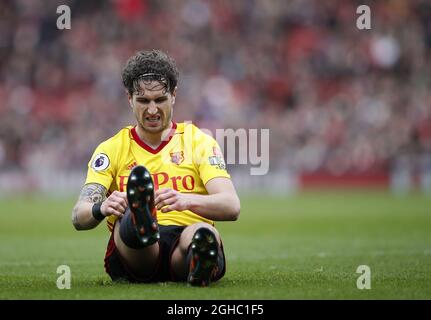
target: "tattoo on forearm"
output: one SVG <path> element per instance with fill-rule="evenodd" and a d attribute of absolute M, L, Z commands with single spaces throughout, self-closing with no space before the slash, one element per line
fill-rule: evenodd
<path fill-rule="evenodd" d="M 88 201 L 94 203 L 101 202 L 105 200 L 107 191 L 105 187 L 99 184 L 88 184 L 83 187 L 83 188 L 80 195 L 79 200 L 83 200 Z"/>
<path fill-rule="evenodd" d="M 77 230 L 83 230 L 88 229 L 95 226 L 93 222 L 88 223 L 86 218 L 82 218 L 81 209 L 80 201 L 94 203 L 101 202 L 105 200 L 107 191 L 105 187 L 99 184 L 94 183 L 92 184 L 88 184 L 83 187 L 80 194 L 78 202 L 75 206 L 72 211 L 72 222 Z"/>

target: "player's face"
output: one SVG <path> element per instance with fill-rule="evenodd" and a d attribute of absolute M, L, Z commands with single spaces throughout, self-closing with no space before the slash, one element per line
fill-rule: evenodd
<path fill-rule="evenodd" d="M 139 126 L 145 131 L 151 133 L 158 133 L 168 128 L 172 119 L 172 111 L 175 98 L 176 90 L 172 94 L 168 91 L 156 81 L 141 84 L 141 92 L 137 93 L 134 93 L 132 97 L 129 96 L 129 101 L 131 105 Z"/>

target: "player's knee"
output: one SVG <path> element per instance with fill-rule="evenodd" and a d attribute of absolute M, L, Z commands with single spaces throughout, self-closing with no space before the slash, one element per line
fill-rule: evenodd
<path fill-rule="evenodd" d="M 216 228 L 211 225 L 207 223 L 201 222 L 200 222 L 189 226 L 185 228 L 182 234 L 180 239 L 179 246 L 180 250 L 184 253 L 186 253 L 191 243 L 193 235 L 194 235 L 196 231 L 200 228 L 206 228 L 211 230 L 216 236 L 217 240 L 220 245 L 220 237 L 219 233 Z"/>
<path fill-rule="evenodd" d="M 213 226 L 207 223 L 201 222 L 191 225 L 190 227 L 192 227 L 190 231 L 191 231 L 190 240 L 190 242 L 194 234 L 198 229 L 202 228 L 206 228 L 210 230 L 215 234 L 218 241 L 220 241 L 220 236 L 218 230 Z"/>

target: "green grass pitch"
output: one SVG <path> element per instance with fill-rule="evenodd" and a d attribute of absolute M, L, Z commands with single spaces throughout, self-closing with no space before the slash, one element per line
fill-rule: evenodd
<path fill-rule="evenodd" d="M 216 223 L 224 241 L 227 260 L 227 273 L 221 281 L 207 288 L 194 288 L 182 283 L 136 284 L 113 284 L 104 272 L 103 260 L 108 234 L 105 224 L 92 231 L 75 231 L 70 222 L 70 213 L 75 199 L 60 200 L 33 196 L 0 199 L 0 299 L 431 299 L 431 198 L 418 194 L 401 197 L 395 197 L 383 191 L 313 191 L 286 197 L 241 196 L 242 209 L 239 221 Z M 65 264 L 72 269 L 72 285 L 70 290 L 59 290 L 56 286 L 58 266 Z M 356 285 L 359 275 L 355 271 L 359 265 L 368 265 L 371 270 L 371 290 L 359 290 Z"/>

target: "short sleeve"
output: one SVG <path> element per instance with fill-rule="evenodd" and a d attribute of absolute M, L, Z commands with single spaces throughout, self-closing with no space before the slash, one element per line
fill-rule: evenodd
<path fill-rule="evenodd" d="M 92 156 L 88 164 L 87 178 L 86 179 L 85 184 L 96 183 L 104 186 L 108 191 L 113 181 L 115 176 L 114 171 L 114 154 L 106 144 L 107 143 L 102 143 L 97 147 Z"/>
<path fill-rule="evenodd" d="M 226 164 L 222 153 L 220 147 L 215 139 L 199 130 L 195 136 L 195 162 L 197 165 L 199 172 L 199 174 L 204 184 L 204 185 L 210 180 L 217 177 L 222 177 L 231 178 L 226 168 Z"/>

